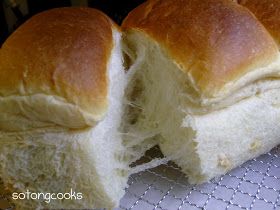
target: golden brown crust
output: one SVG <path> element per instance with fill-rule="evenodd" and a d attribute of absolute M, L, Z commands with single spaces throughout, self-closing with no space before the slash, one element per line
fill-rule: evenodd
<path fill-rule="evenodd" d="M 248 8 L 259 20 L 266 28 L 271 34 L 276 41 L 279 47 L 280 47 L 280 1 L 278 0 L 239 0 L 239 3 L 244 6 Z"/>
<path fill-rule="evenodd" d="M 123 23 L 124 30 L 139 30 L 145 33 L 163 46 L 169 55 L 193 81 L 200 94 L 209 97 L 215 96 L 226 84 L 237 80 L 250 71 L 257 67 L 265 66 L 276 58 L 278 54 L 277 46 L 272 38 L 266 30 L 247 9 L 233 2 L 226 0 L 210 0 L 206 1 L 196 0 L 151 0 L 132 10 Z"/>
<path fill-rule="evenodd" d="M 19 96 L 28 96 L 36 93 L 57 96 L 65 99 L 66 103 L 70 103 L 80 108 L 85 112 L 92 114 L 98 120 L 103 116 L 107 107 L 107 95 L 108 89 L 107 66 L 110 58 L 113 45 L 112 22 L 107 16 L 97 10 L 88 8 L 59 8 L 44 12 L 34 16 L 13 33 L 2 46 L 0 58 L 0 95 L 3 97 L 14 95 Z"/>

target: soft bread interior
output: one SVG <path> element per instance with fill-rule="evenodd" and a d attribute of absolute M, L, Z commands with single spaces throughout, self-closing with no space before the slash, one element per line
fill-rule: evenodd
<path fill-rule="evenodd" d="M 124 89 L 126 82 L 126 76 L 122 66 L 122 54 L 120 44 L 121 34 L 114 30 L 114 47 L 108 67 L 109 87 L 109 96 L 108 94 L 109 106 L 106 116 L 94 127 L 88 127 L 81 129 L 72 129 L 67 126 L 59 126 L 55 123 L 50 123 L 45 127 L 45 121 L 37 123 L 32 122 L 32 127 L 27 130 L 14 126 L 11 132 L 10 127 L 6 130 L 1 126 L 0 139 L 0 175 L 3 179 L 6 185 L 13 191 L 24 192 L 28 189 L 33 192 L 54 192 L 66 193 L 71 190 L 82 193 L 84 199 L 78 200 L 51 200 L 50 204 L 42 200 L 14 200 L 19 208 L 24 209 L 47 208 L 112 208 L 118 205 L 119 200 L 123 196 L 128 176 L 129 161 L 121 158 L 125 152 L 125 148 L 122 144 L 121 135 L 119 128 L 123 111 L 123 100 Z M 39 103 L 46 103 L 45 107 L 56 106 L 57 100 L 44 100 Z M 21 115 L 20 119 L 24 119 L 25 123 L 33 120 Z M 72 119 L 77 119 L 79 114 Z M 29 98 L 24 100 L 28 102 Z M 51 116 L 55 119 L 57 116 Z"/>
<path fill-rule="evenodd" d="M 197 145 L 195 149 L 200 159 L 199 172 L 203 176 L 199 179 L 195 176 L 190 176 L 190 182 L 200 182 L 205 181 L 222 174 L 248 160 L 270 151 L 274 147 L 280 144 L 279 132 L 280 128 L 279 122 L 280 116 L 280 89 L 272 89 L 260 94 L 254 95 L 226 108 L 203 115 L 187 115 L 180 126 L 187 129 L 191 128 L 196 132 L 193 140 Z M 162 150 L 172 155 L 176 161 L 182 168 L 186 170 L 184 164 L 188 156 L 184 154 L 184 150 L 175 151 L 167 141 L 161 145 Z"/>
<path fill-rule="evenodd" d="M 219 175 L 257 155 L 268 151 L 280 142 L 277 136 L 277 120 L 280 116 L 279 109 L 275 104 L 280 93 L 280 83 L 278 79 L 270 76 L 277 75 L 280 69 L 280 59 L 265 68 L 257 69 L 253 75 L 248 75 L 236 82 L 236 91 L 226 97 L 218 98 L 208 103 L 203 103 L 196 101 L 186 75 L 180 70 L 178 66 L 157 43 L 141 32 L 137 30 L 126 32 L 124 49 L 132 64 L 130 68 L 131 79 L 127 89 L 128 96 L 132 104 L 127 108 L 130 118 L 126 120 L 128 127 L 140 136 L 144 137 L 147 133 L 150 134 L 148 140 L 153 139 L 152 143 L 158 143 L 164 155 L 177 163 L 189 177 L 189 181 L 193 183 L 202 182 Z"/>

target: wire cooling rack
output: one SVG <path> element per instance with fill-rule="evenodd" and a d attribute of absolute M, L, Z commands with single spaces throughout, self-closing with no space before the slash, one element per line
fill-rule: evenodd
<path fill-rule="evenodd" d="M 129 186 L 126 190 L 126 195 L 122 198 L 119 210 L 125 209 L 130 210 L 238 210 L 242 209 L 249 210 L 280 210 L 280 146 L 269 153 L 249 161 L 217 179 L 212 180 L 208 183 L 200 185 L 189 185 L 185 176 L 181 172 L 177 165 L 170 163 L 132 175 L 128 181 Z"/>
<path fill-rule="evenodd" d="M 185 176 L 175 164 L 171 163 L 164 165 L 135 174 L 130 177 L 128 182 L 129 186 L 126 190 L 126 195 L 122 198 L 120 207 L 115 210 L 209 210 L 238 210 L 242 209 L 249 210 L 280 210 L 280 146 L 269 153 L 247 162 L 217 179 L 212 180 L 208 183 L 200 185 L 189 185 Z M 5 192 L 0 190 L 0 209 L 11 210 L 15 209 L 9 201 Z M 145 158 L 145 161 L 151 159 L 153 155 L 148 153 Z M 153 152 L 158 153 L 155 150 Z"/>

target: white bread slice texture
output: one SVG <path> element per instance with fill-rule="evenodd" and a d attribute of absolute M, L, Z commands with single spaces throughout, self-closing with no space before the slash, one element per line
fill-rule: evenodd
<path fill-rule="evenodd" d="M 280 88 L 269 90 L 263 93 L 252 96 L 226 108 L 203 115 L 186 116 L 181 125 L 182 129 L 186 128 L 190 129 L 194 132 L 193 139 L 194 149 L 200 161 L 194 164 L 189 170 L 184 166 L 187 161 L 188 156 L 184 154 L 184 149 L 172 147 L 168 141 L 162 143 L 161 148 L 167 156 L 171 155 L 182 168 L 188 173 L 190 173 L 190 183 L 202 182 L 218 176 L 227 172 L 231 169 L 236 167 L 248 160 L 270 151 L 274 147 L 280 144 L 279 132 L 280 128 L 279 124 L 280 114 Z M 175 145 L 180 145 L 180 142 L 176 143 L 174 141 Z"/>
<path fill-rule="evenodd" d="M 109 34 L 98 33 L 83 40 L 78 36 L 73 48 L 83 46 L 89 54 L 84 54 L 83 60 L 78 62 L 92 62 L 93 57 L 85 57 L 91 54 L 91 50 L 102 53 L 102 48 L 96 49 L 92 42 L 86 42 L 90 39 L 95 39 L 93 43 L 97 43 L 98 36 L 102 36 L 103 42 L 108 50 L 108 60 L 105 60 L 105 68 L 101 69 L 100 77 L 88 84 L 83 83 L 88 82 L 86 72 L 90 74 L 104 63 L 97 63 L 93 65 L 81 64 L 84 71 L 80 71 L 74 83 L 67 83 L 67 78 L 61 89 L 57 89 L 57 93 L 64 93 L 80 82 L 80 88 L 90 88 L 80 91 L 85 94 L 78 95 L 80 89 L 69 96 L 69 100 L 62 95 L 58 97 L 50 92 L 54 90 L 43 82 L 30 87 L 28 96 L 19 93 L 10 95 L 3 94 L 0 101 L 1 115 L 9 124 L 2 123 L 0 134 L 0 176 L 3 180 L 5 185 L 11 192 L 24 192 L 29 191 L 37 193 L 69 193 L 71 189 L 77 193 L 82 193 L 82 199 L 62 200 L 51 200 L 48 204 L 45 199 L 37 200 L 14 200 L 17 209 L 85 209 L 106 208 L 111 209 L 117 206 L 127 184 L 129 165 L 129 161 L 123 158 L 126 150 L 122 143 L 121 134 L 119 130 L 123 108 L 123 98 L 126 76 L 122 64 L 122 54 L 120 44 L 121 34 L 118 28 L 102 13 L 93 9 L 82 8 L 59 8 L 42 13 L 45 22 L 36 26 L 44 28 L 45 24 L 53 24 L 54 29 L 59 31 L 62 27 L 68 33 L 72 26 L 80 28 L 79 30 L 92 33 L 92 23 L 94 26 L 94 20 L 103 20 L 103 25 L 97 26 L 103 28 L 109 27 Z M 68 25 L 46 21 L 46 13 L 51 17 L 60 16 L 59 21 L 70 21 Z M 71 51 L 59 54 L 67 57 L 67 53 L 77 53 L 79 58 L 81 52 L 70 47 Z M 100 92 L 94 93 L 96 84 L 101 85 Z M 90 121 L 84 120 L 82 111 L 88 114 Z M 41 56 L 47 56 L 53 54 L 49 51 L 46 53 L 42 52 Z M 25 81 L 25 90 L 33 85 Z M 84 23 L 75 25 L 76 21 L 71 21 L 71 18 Z M 42 40 L 46 40 L 51 34 L 45 34 Z M 71 64 L 68 69 L 75 74 L 76 69 L 71 69 Z M 41 89 L 50 90 L 47 94 Z M 89 102 L 83 107 L 82 102 Z M 56 88 L 62 83 L 57 82 Z M 62 102 L 56 98 L 63 98 Z M 40 15 L 34 18 L 40 19 Z M 90 93 L 89 99 L 86 93 Z M 6 67 L 1 65 L 1 69 Z M 10 102 L 10 107 L 6 105 Z M 68 39 L 67 35 L 64 39 Z"/>

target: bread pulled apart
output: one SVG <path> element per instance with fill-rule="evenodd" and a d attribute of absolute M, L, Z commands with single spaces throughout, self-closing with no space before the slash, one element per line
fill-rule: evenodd
<path fill-rule="evenodd" d="M 248 9 L 232 1 L 220 0 L 201 1 L 197 0 L 151 0 L 141 5 L 129 13 L 122 26 L 124 30 L 124 51 L 130 59 L 132 64 L 129 70 L 132 76 L 127 89 L 130 94 L 132 106 L 126 110 L 134 115 L 131 125 L 131 129 L 140 133 L 154 133 L 154 137 L 148 137 L 158 142 L 164 155 L 178 164 L 187 175 L 191 183 L 200 183 L 223 174 L 250 159 L 269 151 L 280 143 L 279 132 L 280 126 L 278 122 L 280 115 L 279 103 L 280 99 L 280 56 L 277 44 L 265 27 Z"/>
<path fill-rule="evenodd" d="M 0 177 L 11 192 L 24 192 L 28 190 L 35 192 L 66 193 L 71 189 L 83 194 L 83 199 L 69 200 L 53 200 L 47 204 L 44 200 L 14 200 L 17 209 L 72 209 L 113 208 L 118 206 L 121 198 L 125 192 L 129 175 L 171 161 L 175 162 L 187 176 L 190 183 L 201 183 L 223 174 L 252 158 L 269 151 L 280 143 L 280 79 L 279 29 L 280 19 L 273 17 L 278 13 L 280 6 L 276 0 L 273 9 L 262 5 L 266 1 L 194 0 L 150 0 L 131 11 L 124 21 L 121 29 L 109 18 L 101 12 L 91 8 L 60 8 L 47 11 L 34 16 L 17 29 L 6 41 L 0 50 Z M 141 157 L 147 152 L 152 155 L 154 146 L 163 152 L 159 156 L 151 155 L 151 160 L 142 161 Z M 266 8 L 273 16 L 270 23 L 260 8 Z"/>

